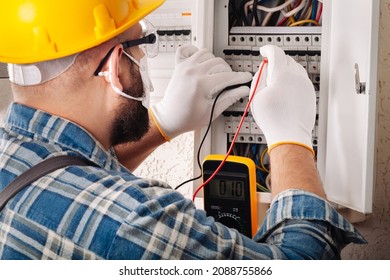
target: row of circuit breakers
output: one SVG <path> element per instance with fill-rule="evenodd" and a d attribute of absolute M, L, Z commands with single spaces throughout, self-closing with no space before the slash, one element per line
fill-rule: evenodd
<path fill-rule="evenodd" d="M 320 82 L 321 46 L 321 29 L 317 27 L 270 27 L 260 28 L 244 27 L 236 27 L 229 30 L 228 42 L 223 51 L 223 57 L 234 71 L 246 71 L 254 74 L 259 68 L 262 59 L 260 55 L 259 47 L 268 44 L 272 44 L 280 46 L 286 53 L 292 57 L 306 69 L 311 80 L 316 90 L 317 98 L 317 117 L 315 126 L 313 132 L 313 145 L 315 149 L 318 141 L 318 106 Z M 175 53 L 178 47 L 191 44 L 193 43 L 191 24 L 182 13 L 171 19 L 174 15 L 155 14 L 148 17 L 155 24 L 159 38 L 159 53 Z M 248 100 L 241 100 L 223 112 L 224 122 L 224 131 L 228 136 L 228 141 L 232 140 Z M 263 134 L 252 118 L 250 113 L 246 118 L 236 142 L 241 143 L 266 144 Z M 170 24 L 170 20 L 175 20 L 183 24 L 174 26 Z M 163 15 L 168 18 L 162 19 Z"/>
<path fill-rule="evenodd" d="M 225 61 L 231 66 L 234 71 L 246 71 L 254 73 L 258 70 L 262 60 L 260 54 L 259 47 L 268 44 L 272 44 L 280 46 L 286 53 L 292 57 L 306 69 L 311 80 L 315 88 L 317 97 L 317 112 L 316 123 L 313 132 L 313 145 L 316 149 L 318 142 L 318 108 L 320 81 L 321 43 L 321 34 L 318 32 L 315 33 L 297 34 L 274 34 L 270 33 L 264 34 L 229 34 L 229 44 L 223 51 Z M 224 120 L 224 131 L 228 136 L 228 141 L 232 140 L 248 100 L 241 100 L 223 112 Z M 262 132 L 249 114 L 245 120 L 238 136 L 236 142 L 241 143 L 267 144 Z"/>

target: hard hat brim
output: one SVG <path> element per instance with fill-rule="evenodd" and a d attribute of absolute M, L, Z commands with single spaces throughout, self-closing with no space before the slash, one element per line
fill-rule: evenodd
<path fill-rule="evenodd" d="M 8 40 L 0 45 L 0 62 L 19 64 L 29 64 L 61 58 L 78 53 L 99 45 L 109 40 L 122 33 L 138 22 L 163 4 L 166 0 L 136 0 L 122 1 L 118 0 L 110 2 L 96 0 L 90 2 L 76 1 L 77 5 L 88 5 L 89 10 L 85 11 L 78 6 L 66 8 L 61 15 L 53 15 L 53 9 L 59 9 L 55 6 L 49 6 L 47 2 L 36 2 L 30 5 L 36 5 L 34 12 L 36 12 L 34 20 L 26 24 L 26 22 L 20 22 L 20 17 L 21 1 L 13 2 L 9 2 L 5 5 L 0 5 L 6 7 L 0 7 L 0 15 L 4 15 L 6 24 L 0 27 L 0 33 Z M 38 18 L 41 8 L 46 10 L 44 11 L 51 20 Z M 18 19 L 20 26 L 11 23 Z M 96 5 L 92 6 L 91 2 L 97 3 Z M 38 28 L 34 25 L 38 23 Z M 70 15 L 73 14 L 73 20 Z M 7 13 L 10 14 L 7 18 Z"/>

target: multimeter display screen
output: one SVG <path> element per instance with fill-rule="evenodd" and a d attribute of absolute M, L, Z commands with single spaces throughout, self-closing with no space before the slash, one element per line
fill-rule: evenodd
<path fill-rule="evenodd" d="M 245 199 L 245 184 L 244 180 L 240 180 L 239 178 L 221 178 L 215 177 L 209 182 L 209 186 L 208 188 L 210 197 L 217 197 L 222 199 L 224 198 L 228 199 L 243 200 Z"/>

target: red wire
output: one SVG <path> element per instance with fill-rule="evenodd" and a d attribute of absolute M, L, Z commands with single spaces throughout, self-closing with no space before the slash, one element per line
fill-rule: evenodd
<path fill-rule="evenodd" d="M 285 22 L 285 21 L 289 19 L 289 17 L 286 17 L 282 18 L 279 22 L 278 24 L 277 22 L 277 26 L 282 26 Z M 297 1 L 291 10 L 295 9 L 301 2 L 302 1 Z"/>
<path fill-rule="evenodd" d="M 235 134 L 230 146 L 230 147 L 224 158 L 218 167 L 211 176 L 196 189 L 193 195 L 192 200 L 195 201 L 196 196 L 199 191 L 212 180 L 222 167 L 226 161 L 228 156 L 230 155 L 242 125 L 244 121 L 248 111 L 251 103 L 255 94 L 260 81 L 260 80 L 264 66 L 268 61 L 267 59 L 263 59 L 262 63 L 261 64 L 258 77 L 252 94 L 247 104 L 242 117 Z"/>
<path fill-rule="evenodd" d="M 319 24 L 319 22 L 322 14 L 323 6 L 323 5 L 320 1 L 319 4 L 319 9 L 316 20 Z"/>

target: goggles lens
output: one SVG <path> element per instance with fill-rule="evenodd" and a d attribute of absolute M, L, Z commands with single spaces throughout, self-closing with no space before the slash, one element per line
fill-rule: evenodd
<path fill-rule="evenodd" d="M 146 43 L 140 45 L 141 48 L 144 52 L 147 57 L 151 58 L 157 56 L 159 48 L 158 35 L 156 31 L 156 29 L 151 22 L 145 19 L 144 19 L 140 21 L 142 28 L 143 37 L 146 38 L 149 36 L 149 38 L 155 38 Z"/>
<path fill-rule="evenodd" d="M 130 48 L 135 46 L 139 46 L 143 51 L 147 57 L 151 58 L 156 56 L 158 53 L 159 46 L 158 41 L 158 36 L 155 28 L 150 22 L 145 19 L 144 19 L 139 22 L 142 28 L 142 36 L 140 39 L 130 40 L 132 41 L 123 42 L 122 45 L 124 49 Z"/>

